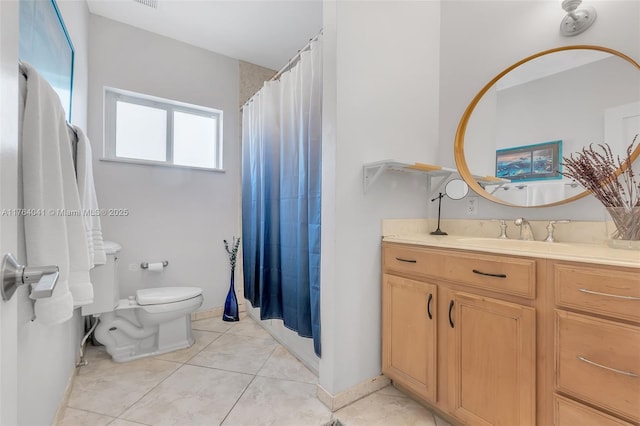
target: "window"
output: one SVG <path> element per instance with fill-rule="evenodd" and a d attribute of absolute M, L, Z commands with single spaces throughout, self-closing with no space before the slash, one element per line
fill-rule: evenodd
<path fill-rule="evenodd" d="M 160 165 L 169 165 L 203 169 L 222 170 L 222 111 L 114 89 L 107 88 L 105 94 L 105 159 L 110 160 Z"/>

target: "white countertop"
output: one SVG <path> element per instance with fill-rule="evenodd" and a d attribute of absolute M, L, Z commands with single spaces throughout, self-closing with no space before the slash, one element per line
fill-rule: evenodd
<path fill-rule="evenodd" d="M 423 233 L 411 233 L 407 234 L 389 235 L 383 237 L 383 241 L 395 243 L 402 243 L 433 247 L 459 249 L 522 256 L 580 262 L 636 268 L 640 269 L 640 250 L 616 248 L 612 248 L 604 244 L 592 244 L 559 242 L 549 243 L 538 241 L 521 241 L 521 240 L 475 237 L 456 235 L 437 236 Z"/>

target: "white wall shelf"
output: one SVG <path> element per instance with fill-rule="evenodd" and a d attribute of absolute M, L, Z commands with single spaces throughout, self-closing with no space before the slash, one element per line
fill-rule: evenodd
<path fill-rule="evenodd" d="M 376 162 L 363 164 L 363 189 L 365 194 L 383 172 L 390 171 L 424 175 L 427 179 L 428 189 L 430 196 L 440 191 L 445 182 L 453 175 L 457 174 L 457 170 L 440 166 L 421 163 L 410 164 L 393 160 L 385 160 Z M 510 182 L 510 180 L 486 176 L 479 176 L 473 175 L 480 185 L 496 185 L 500 186 Z"/>
<path fill-rule="evenodd" d="M 363 189 L 365 193 L 370 188 L 383 172 L 390 171 L 425 175 L 427 179 L 429 194 L 434 193 L 440 189 L 448 178 L 458 171 L 457 170 L 439 166 L 420 163 L 413 164 L 394 161 L 395 160 L 385 160 L 383 161 L 368 163 L 363 165 Z M 434 183 L 433 178 L 439 179 Z"/>

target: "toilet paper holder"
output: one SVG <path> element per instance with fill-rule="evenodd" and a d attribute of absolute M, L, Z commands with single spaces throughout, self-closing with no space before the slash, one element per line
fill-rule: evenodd
<path fill-rule="evenodd" d="M 148 269 L 149 267 L 149 262 L 142 262 L 140 265 L 141 268 L 144 269 Z M 163 267 L 167 267 L 169 263 L 167 260 L 163 260 L 162 263 Z"/>

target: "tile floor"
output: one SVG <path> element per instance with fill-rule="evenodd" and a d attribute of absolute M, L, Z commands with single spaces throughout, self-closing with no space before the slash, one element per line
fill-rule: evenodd
<path fill-rule="evenodd" d="M 194 321 L 193 326 L 196 342 L 191 348 L 155 357 L 124 363 L 114 363 L 102 348 L 89 346 L 87 352 L 88 365 L 79 369 L 62 421 L 56 426 L 117 426 L 162 425 L 194 426 L 233 425 L 319 426 L 336 418 L 346 426 L 402 426 L 406 425 L 449 426 L 444 421 L 391 386 L 385 388 L 332 413 L 315 397 L 317 377 L 271 337 L 263 328 L 249 317 L 244 316 L 239 323 L 226 323 L 217 318 Z"/>

